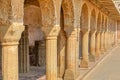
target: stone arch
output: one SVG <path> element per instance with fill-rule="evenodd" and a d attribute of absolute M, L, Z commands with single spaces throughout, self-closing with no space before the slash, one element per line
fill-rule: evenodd
<path fill-rule="evenodd" d="M 42 28 L 43 27 L 54 27 L 52 26 L 56 24 L 56 18 L 55 5 L 53 0 L 38 0 L 40 5 L 41 15 Z"/>
<path fill-rule="evenodd" d="M 82 61 L 83 57 L 83 46 L 82 48 L 83 44 L 83 36 L 85 31 L 88 31 L 88 19 L 89 21 L 88 17 L 89 19 L 88 15 L 89 13 L 88 12 L 88 8 L 86 3 L 85 2 L 82 6 L 80 20 L 80 26 L 81 30 L 79 34 L 79 41 L 80 39 L 79 44 L 79 57 Z"/>
<path fill-rule="evenodd" d="M 101 15 L 99 11 L 97 19 L 97 31 L 100 31 L 101 27 Z"/>
<path fill-rule="evenodd" d="M 90 29 L 92 30 L 96 30 L 96 15 L 95 10 L 94 8 L 91 12 L 90 21 Z"/>
<path fill-rule="evenodd" d="M 62 8 L 61 9 L 63 10 L 64 22 L 64 29 L 65 31 L 70 33 L 73 29 L 74 27 L 74 5 L 73 0 L 63 0 L 61 6 L 62 4 Z"/>
<path fill-rule="evenodd" d="M 96 45 L 92 45 L 95 41 L 94 34 L 96 30 L 96 14 L 95 9 L 92 9 L 90 16 L 90 31 L 89 36 L 88 47 L 88 51 L 90 55 L 90 61 L 92 59 L 91 56 L 91 54 L 92 56 L 94 52 L 91 52 L 95 49 L 94 48 L 92 49 L 90 49 L 94 46 Z M 93 43 L 93 41 L 94 41 L 94 42 Z"/>
<path fill-rule="evenodd" d="M 80 22 L 81 29 L 88 29 L 88 8 L 86 4 L 83 4 L 81 11 L 82 9 L 81 13 Z"/>

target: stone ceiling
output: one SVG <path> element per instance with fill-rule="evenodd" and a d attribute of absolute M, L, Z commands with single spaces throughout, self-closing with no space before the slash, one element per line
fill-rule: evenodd
<path fill-rule="evenodd" d="M 88 0 L 91 2 L 95 5 L 105 13 L 110 17 L 116 19 L 116 20 L 120 20 L 120 0 Z M 39 0 L 25 0 L 25 4 L 34 4 L 38 6 L 40 5 L 38 3 L 40 2 L 36 2 Z"/>
<path fill-rule="evenodd" d="M 93 3 L 105 13 L 110 17 L 117 20 L 120 20 L 120 12 L 119 14 L 120 9 L 119 12 L 115 5 L 114 2 L 114 1 L 118 2 L 116 1 L 120 2 L 120 0 L 88 0 L 91 1 Z M 118 4 L 117 5 L 118 7 Z M 119 6 L 120 8 L 120 5 Z"/>
<path fill-rule="evenodd" d="M 40 6 L 39 5 L 39 4 L 38 0 L 25 0 L 24 2 L 25 6 L 32 5 Z"/>

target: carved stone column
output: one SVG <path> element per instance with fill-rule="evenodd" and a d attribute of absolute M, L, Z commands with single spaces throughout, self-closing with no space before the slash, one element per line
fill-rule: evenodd
<path fill-rule="evenodd" d="M 77 61 L 76 56 L 77 52 L 76 54 L 76 50 L 77 36 L 77 30 L 75 29 L 69 34 L 68 32 L 67 35 L 68 33 L 67 38 L 67 49 L 66 62 L 66 67 L 64 80 L 75 80 L 76 74 L 76 64 L 77 66 L 76 61 Z"/>
<path fill-rule="evenodd" d="M 66 47 L 67 45 L 66 42 L 67 44 L 67 39 L 65 31 L 61 28 L 58 38 L 57 44 L 58 43 L 57 47 L 58 49 L 57 48 L 58 56 L 57 54 L 58 58 L 57 56 L 58 60 L 57 58 L 58 62 L 58 77 L 62 79 L 64 76 L 65 70 L 65 66 L 66 62 L 65 64 L 66 56 L 66 51 L 67 53 L 66 49 L 67 51 Z"/>
<path fill-rule="evenodd" d="M 112 32 L 110 32 L 110 47 L 112 47 L 113 38 L 112 37 Z"/>
<path fill-rule="evenodd" d="M 111 33 L 112 41 L 112 46 L 117 45 L 117 42 L 115 32 L 113 32 Z"/>
<path fill-rule="evenodd" d="M 109 38 L 108 44 L 109 42 L 109 49 L 110 49 L 112 45 L 111 44 L 112 40 L 111 39 L 111 32 L 109 32 L 108 35 L 108 40 Z"/>
<path fill-rule="evenodd" d="M 101 40 L 100 45 L 101 53 L 104 54 L 104 31 L 102 31 L 100 35 L 101 35 L 100 40 Z"/>
<path fill-rule="evenodd" d="M 1 26 L 0 28 L 0 32 L 2 32 L 2 34 L 0 34 L 1 38 L 0 41 L 1 39 L 2 53 L 2 80 L 18 80 L 18 46 L 19 40 L 21 36 L 22 30 L 23 32 L 24 26 L 20 23 L 13 23 L 9 26 Z"/>
<path fill-rule="evenodd" d="M 107 50 L 107 44 L 108 40 L 107 35 L 108 37 L 107 32 L 106 30 L 104 34 L 105 35 L 104 38 L 104 48 L 106 52 Z"/>
<path fill-rule="evenodd" d="M 104 53 L 106 49 L 105 46 L 105 41 L 106 37 L 105 39 L 106 35 L 104 30 L 103 35 L 103 53 Z"/>
<path fill-rule="evenodd" d="M 95 61 L 95 46 L 96 38 L 95 40 L 96 36 L 95 38 L 96 31 L 90 31 L 90 61 Z"/>
<path fill-rule="evenodd" d="M 28 26 L 25 26 L 25 29 L 22 34 L 21 38 L 19 42 L 19 47 L 18 45 L 19 49 L 18 52 L 19 50 L 19 72 L 22 73 L 27 73 L 29 70 L 29 45 L 28 32 Z"/>
<path fill-rule="evenodd" d="M 48 27 L 41 29 L 44 31 L 46 40 L 46 80 L 57 80 L 57 37 L 60 30 L 60 26 L 58 25 L 56 25 L 52 27 Z"/>
<path fill-rule="evenodd" d="M 80 65 L 80 61 L 79 56 L 80 58 L 79 53 L 80 48 L 79 50 L 80 44 L 80 37 L 79 39 L 80 35 L 80 28 L 75 28 L 77 29 L 77 33 L 76 38 L 77 36 L 76 45 L 76 77 L 79 76 L 79 71 L 78 70 Z"/>
<path fill-rule="evenodd" d="M 99 58 L 101 54 L 100 45 L 100 33 L 99 30 L 96 34 L 96 58 Z"/>
<path fill-rule="evenodd" d="M 89 30 L 82 30 L 83 35 L 82 40 L 83 41 L 82 44 L 82 58 L 80 67 L 83 68 L 88 68 L 89 66 L 89 59 L 88 46 L 88 42 Z"/>
<path fill-rule="evenodd" d="M 6 42 L 1 44 L 2 46 L 2 74 L 3 78 L 1 79 L 6 80 L 18 80 L 18 42 Z"/>
<path fill-rule="evenodd" d="M 111 30 L 109 33 L 109 48 L 113 47 L 112 46 L 112 42 L 113 38 L 112 39 Z"/>

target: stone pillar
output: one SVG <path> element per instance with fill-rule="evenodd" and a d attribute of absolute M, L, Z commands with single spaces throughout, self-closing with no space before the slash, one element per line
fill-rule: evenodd
<path fill-rule="evenodd" d="M 110 32 L 108 32 L 108 50 L 110 47 Z"/>
<path fill-rule="evenodd" d="M 22 31 L 24 30 L 24 25 L 23 27 L 22 23 L 11 23 L 11 25 L 6 27 L 7 26 L 1 26 L 0 28 L 0 32 L 3 34 L 0 34 L 1 38 L 0 41 L 1 39 L 2 53 L 2 80 L 18 80 L 18 75 L 19 77 L 18 72 L 19 74 L 18 69 L 18 45 Z M 3 33 L 6 32 L 8 33 Z"/>
<path fill-rule="evenodd" d="M 108 39 L 109 47 L 110 49 L 111 47 L 111 40 L 112 42 L 111 38 L 110 34 L 111 36 L 111 32 L 108 33 L 108 37 L 109 41 Z"/>
<path fill-rule="evenodd" d="M 88 62 L 89 64 L 89 59 L 88 46 L 88 41 L 89 31 L 87 30 L 82 30 L 83 35 L 82 40 L 83 41 L 82 44 L 82 58 L 80 67 L 83 68 L 88 68 L 89 67 Z"/>
<path fill-rule="evenodd" d="M 57 36 L 47 36 L 46 39 L 46 80 L 57 80 Z"/>
<path fill-rule="evenodd" d="M 80 40 L 80 37 L 79 39 L 80 35 L 80 30 L 81 29 L 77 28 L 77 34 L 76 38 L 77 36 L 76 45 L 76 53 L 75 51 L 76 55 L 76 77 L 79 76 L 79 69 L 78 71 L 80 64 L 79 54 L 79 50 L 80 42 L 79 44 Z"/>
<path fill-rule="evenodd" d="M 28 26 L 25 26 L 25 29 L 22 34 L 21 38 L 19 42 L 19 47 L 18 45 L 19 49 L 19 51 L 18 49 L 19 53 L 18 56 L 19 54 L 19 72 L 21 73 L 25 73 L 29 72 L 29 45 L 28 32 Z"/>
<path fill-rule="evenodd" d="M 113 40 L 114 40 L 112 36 L 112 32 L 110 32 L 110 45 L 112 48 Z"/>
<path fill-rule="evenodd" d="M 116 35 L 115 32 L 112 32 L 112 40 L 113 38 L 112 46 L 117 45 Z"/>
<path fill-rule="evenodd" d="M 95 35 L 96 31 L 90 31 L 90 61 L 95 61 L 95 45 L 96 39 Z"/>
<path fill-rule="evenodd" d="M 18 42 L 4 42 L 0 45 L 2 45 L 2 80 L 18 80 Z"/>
<path fill-rule="evenodd" d="M 105 51 L 107 51 L 108 47 L 108 32 L 106 30 L 105 35 L 105 41 L 104 48 L 105 46 Z"/>
<path fill-rule="evenodd" d="M 57 51 L 58 53 L 57 57 L 58 55 L 57 59 L 58 57 L 57 61 L 58 59 L 58 64 L 57 62 L 58 66 L 58 77 L 62 79 L 64 75 L 65 71 L 65 66 L 66 62 L 65 64 L 66 56 L 66 51 L 67 53 L 66 49 L 67 51 L 66 46 L 67 39 L 65 38 L 67 38 L 66 35 L 65 31 L 62 29 L 61 29 L 59 34 L 57 42 L 58 43 L 57 47 L 58 45 L 57 49 L 58 47 Z"/>
<path fill-rule="evenodd" d="M 101 54 L 100 45 L 100 33 L 99 30 L 96 34 L 96 58 L 99 58 Z"/>
<path fill-rule="evenodd" d="M 75 28 L 71 33 L 67 33 L 67 48 L 66 61 L 66 68 L 65 73 L 64 80 L 75 80 L 76 76 L 76 65 L 77 67 L 76 60 L 77 62 L 76 56 L 77 52 L 76 54 L 76 50 L 77 36 L 77 31 Z"/>
<path fill-rule="evenodd" d="M 104 30 L 103 35 L 103 54 L 105 51 L 105 36 L 106 38 L 105 34 L 106 35 Z"/>
<path fill-rule="evenodd" d="M 45 33 L 46 43 L 46 80 L 57 80 L 57 37 L 60 30 L 60 26 L 58 25 L 56 25 L 52 27 L 46 27 L 42 28 L 43 32 Z"/>
<path fill-rule="evenodd" d="M 100 40 L 101 40 L 100 45 L 101 53 L 104 54 L 104 32 L 102 31 L 100 35 L 101 35 Z"/>

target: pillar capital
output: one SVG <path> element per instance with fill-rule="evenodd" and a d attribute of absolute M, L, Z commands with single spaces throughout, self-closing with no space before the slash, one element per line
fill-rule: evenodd
<path fill-rule="evenodd" d="M 100 33 L 104 33 L 106 31 L 102 30 L 104 31 L 100 31 Z"/>
<path fill-rule="evenodd" d="M 54 38 L 58 36 L 60 30 L 60 26 L 59 25 L 55 25 L 52 27 L 43 27 L 42 30 L 44 33 L 47 39 Z"/>
<path fill-rule="evenodd" d="M 97 34 L 101 33 L 101 31 L 96 31 Z"/>
<path fill-rule="evenodd" d="M 65 31 L 67 35 L 67 37 L 71 37 L 72 38 L 73 37 L 77 37 L 77 34 L 79 34 L 80 30 L 79 28 L 74 28 L 73 30 L 69 31 Z"/>
<path fill-rule="evenodd" d="M 2 42 L 1 45 L 4 46 L 11 46 L 18 45 L 20 43 L 18 42 Z"/>
<path fill-rule="evenodd" d="M 108 33 L 107 29 L 105 32 L 106 33 Z"/>
<path fill-rule="evenodd" d="M 0 42 L 2 42 L 4 44 L 9 44 L 7 43 L 12 44 L 18 43 L 19 39 L 20 41 L 21 33 L 22 33 L 24 29 L 24 25 L 21 23 L 12 23 L 9 25 L 4 25 L 0 26 Z"/>
<path fill-rule="evenodd" d="M 81 29 L 82 33 L 89 33 L 90 31 L 90 29 Z"/>
<path fill-rule="evenodd" d="M 94 30 L 90 30 L 91 35 L 92 34 L 94 34 L 98 31 Z"/>

